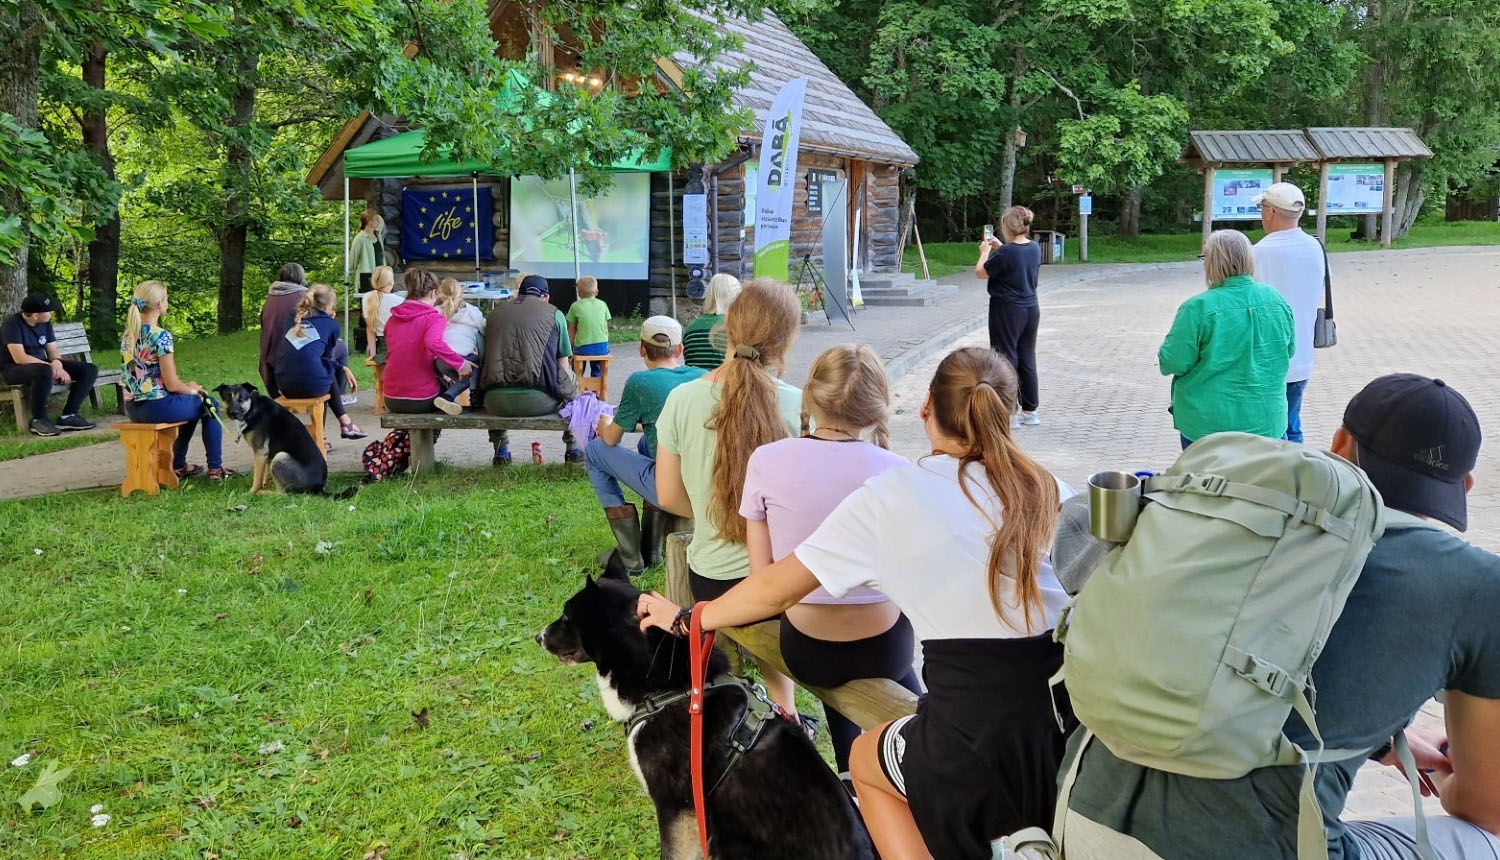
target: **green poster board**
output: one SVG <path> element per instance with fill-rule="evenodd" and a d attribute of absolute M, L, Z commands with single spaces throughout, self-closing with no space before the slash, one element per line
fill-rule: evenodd
<path fill-rule="evenodd" d="M 1259 207 L 1253 200 L 1256 196 L 1263 193 L 1273 183 L 1273 174 L 1271 169 L 1221 169 L 1215 171 L 1213 177 L 1213 204 L 1212 219 L 1216 221 L 1241 220 L 1260 220 Z"/>
<path fill-rule="evenodd" d="M 1383 210 L 1383 201 L 1385 177 L 1384 167 L 1380 164 L 1341 164 L 1330 166 L 1327 196 L 1324 207 L 1328 215 L 1369 214 L 1380 214 Z"/>

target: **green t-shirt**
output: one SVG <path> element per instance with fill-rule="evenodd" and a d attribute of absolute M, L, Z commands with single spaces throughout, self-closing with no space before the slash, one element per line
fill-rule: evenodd
<path fill-rule="evenodd" d="M 611 318 L 607 304 L 596 297 L 579 299 L 572 304 L 567 313 L 566 318 L 567 324 L 577 324 L 577 346 L 609 342 L 608 322 Z"/>
<path fill-rule="evenodd" d="M 656 423 L 660 448 L 680 456 L 682 479 L 694 510 L 695 537 L 688 550 L 688 562 L 692 571 L 705 578 L 719 580 L 739 579 L 750 574 L 747 547 L 721 539 L 708 511 L 716 451 L 716 431 L 705 427 L 718 400 L 721 388 L 717 384 L 701 378 L 679 385 L 670 393 Z M 779 409 L 789 435 L 796 435 L 800 427 L 801 390 L 777 379 Z"/>
<path fill-rule="evenodd" d="M 614 423 L 627 432 L 633 432 L 637 424 L 641 426 L 651 456 L 655 457 L 658 442 L 656 425 L 669 394 L 678 386 L 702 376 L 706 372 L 698 368 L 680 366 L 673 368 L 654 368 L 634 373 L 627 379 L 613 419 Z"/>
<path fill-rule="evenodd" d="M 725 357 L 725 343 L 722 330 L 716 338 L 712 330 L 724 322 L 723 314 L 703 314 L 693 320 L 684 331 L 683 340 L 685 365 L 712 371 L 721 365 Z"/>

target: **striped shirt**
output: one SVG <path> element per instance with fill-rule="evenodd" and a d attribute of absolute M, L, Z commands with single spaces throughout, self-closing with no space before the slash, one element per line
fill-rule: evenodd
<path fill-rule="evenodd" d="M 716 369 L 722 364 L 725 356 L 725 342 L 722 328 L 716 335 L 712 330 L 723 325 L 724 318 L 723 314 L 702 314 L 688 325 L 683 333 L 684 362 L 687 366 L 699 368 L 707 371 Z"/>

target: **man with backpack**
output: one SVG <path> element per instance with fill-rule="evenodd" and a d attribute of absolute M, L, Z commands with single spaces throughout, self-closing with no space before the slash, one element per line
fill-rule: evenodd
<path fill-rule="evenodd" d="M 1346 466 L 1312 450 L 1285 471 L 1297 471 L 1291 505 L 1263 482 L 1203 479 L 1208 469 L 1180 481 L 1195 488 L 1179 495 L 1160 493 L 1141 513 L 1136 530 L 1121 550 L 1112 551 L 1082 589 L 1061 637 L 1065 640 L 1065 671 L 1075 710 L 1087 731 L 1076 734 L 1062 779 L 1066 801 L 1053 832 L 1068 860 L 1131 860 L 1131 858 L 1334 858 L 1334 860 L 1500 858 L 1500 559 L 1439 529 L 1467 527 L 1466 497 L 1482 436 L 1474 410 L 1460 394 L 1439 380 L 1403 373 L 1376 378 L 1347 407 L 1332 452 L 1360 466 L 1383 498 L 1382 521 L 1365 530 L 1365 502 L 1317 507 L 1305 497 L 1330 483 L 1364 480 Z M 1311 678 L 1232 648 L 1236 638 L 1261 634 L 1261 649 L 1297 633 L 1296 607 L 1288 613 L 1245 619 L 1242 608 L 1255 605 L 1255 584 L 1243 603 L 1213 683 L 1237 684 L 1290 714 L 1280 729 L 1246 740 L 1243 718 L 1207 707 L 1189 714 L 1199 725 L 1220 727 L 1169 750 L 1160 740 L 1183 717 L 1182 699 L 1171 696 L 1202 682 L 1186 673 L 1166 674 L 1157 688 L 1117 683 L 1117 675 L 1097 671 L 1111 658 L 1128 668 L 1131 652 L 1161 649 L 1165 640 L 1179 652 L 1201 635 L 1198 616 L 1181 610 L 1220 586 L 1203 580 L 1174 597 L 1155 596 L 1156 608 L 1142 612 L 1121 597 L 1132 553 L 1151 549 L 1162 567 L 1177 563 L 1170 542 L 1157 539 L 1160 525 L 1185 511 L 1229 520 L 1213 507 L 1222 497 L 1256 499 L 1289 512 L 1287 520 L 1241 514 L 1233 526 L 1269 538 L 1278 553 L 1289 551 L 1288 534 L 1307 525 L 1343 536 L 1356 576 L 1345 597 L 1302 602 L 1332 612 L 1325 642 L 1315 634 L 1309 652 Z M 1392 764 L 1414 755 L 1424 794 L 1434 789 L 1448 815 L 1378 821 L 1340 821 L 1353 776 L 1366 759 Z M 1209 437 L 1188 450 L 1155 488 L 1171 490 L 1183 464 L 1239 469 L 1235 446 L 1286 445 L 1232 433 Z M 1205 575 L 1221 575 L 1226 564 L 1251 569 L 1252 578 L 1274 574 L 1283 562 L 1220 539 L 1197 563 Z M 1402 731 L 1433 695 L 1444 695 L 1446 732 Z M 1316 558 L 1276 586 L 1280 592 L 1328 575 L 1328 557 Z M 1190 521 L 1174 520 L 1179 541 L 1191 544 Z M 1101 657 L 1108 627 L 1120 657 Z M 1234 776 L 1216 772 L 1251 761 Z"/>

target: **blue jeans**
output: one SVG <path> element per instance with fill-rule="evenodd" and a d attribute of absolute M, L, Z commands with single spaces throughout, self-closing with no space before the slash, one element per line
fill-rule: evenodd
<path fill-rule="evenodd" d="M 205 398 L 190 394 L 168 394 L 162 398 L 144 401 L 128 401 L 125 405 L 125 412 L 130 421 L 141 423 L 163 423 L 183 421 L 187 424 L 179 429 L 173 452 L 173 468 L 180 469 L 187 465 L 187 450 L 204 408 L 205 399 L 219 412 L 219 403 L 212 397 Z M 203 420 L 203 445 L 210 470 L 222 468 L 222 451 L 223 427 L 220 421 L 207 418 Z"/>
<path fill-rule="evenodd" d="M 1288 427 L 1284 438 L 1293 442 L 1300 443 L 1304 442 L 1300 417 L 1300 411 L 1307 380 L 1286 383 L 1286 390 L 1288 405 Z"/>
<path fill-rule="evenodd" d="M 635 492 L 647 503 L 655 505 L 657 500 L 655 476 L 656 461 L 643 453 L 644 443 L 633 449 L 624 445 L 608 445 L 596 437 L 584 449 L 584 463 L 588 477 L 603 508 L 618 507 L 625 504 L 621 483 Z"/>
<path fill-rule="evenodd" d="M 575 345 L 572 353 L 577 356 L 603 356 L 610 355 L 610 345 L 607 341 L 598 343 Z M 602 372 L 600 363 L 590 362 L 587 365 L 587 375 L 598 378 Z"/>

